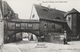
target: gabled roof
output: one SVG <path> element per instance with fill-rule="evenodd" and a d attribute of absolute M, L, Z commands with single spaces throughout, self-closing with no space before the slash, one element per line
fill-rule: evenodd
<path fill-rule="evenodd" d="M 79 13 L 76 9 L 73 8 L 73 9 L 65 14 L 66 17 L 68 14 Z"/>
<path fill-rule="evenodd" d="M 13 12 L 14 13 L 13 9 L 11 8 L 9 4 L 5 1 L 3 1 L 4 5 L 4 10 L 8 10 Z M 4 12 L 5 14 L 5 11 Z"/>
<path fill-rule="evenodd" d="M 80 13 L 75 9 L 73 8 L 70 12 L 69 10 L 69 14 L 72 13 Z"/>
<path fill-rule="evenodd" d="M 65 21 L 64 17 L 64 13 L 66 13 L 66 12 L 55 9 L 50 8 L 38 5 L 34 4 L 34 6 L 37 12 L 40 19 L 45 19 L 49 20 L 47 19 L 52 20 L 58 21 L 56 20 L 61 21 Z"/>
<path fill-rule="evenodd" d="M 4 9 L 3 14 L 4 12 L 4 17 L 7 17 L 9 13 L 10 10 L 11 12 L 10 17 L 7 18 L 12 19 L 17 19 L 19 18 L 15 16 L 15 13 L 8 3 L 5 1 L 3 1 Z"/>

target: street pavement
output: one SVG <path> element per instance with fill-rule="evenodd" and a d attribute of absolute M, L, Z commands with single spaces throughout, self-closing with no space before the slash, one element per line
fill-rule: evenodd
<path fill-rule="evenodd" d="M 5 43 L 2 49 L 1 48 L 2 51 L 0 52 L 80 52 L 80 41 L 76 41 L 68 42 L 68 44 L 66 45 L 62 44 L 58 44 L 45 42 L 41 42 L 29 41 L 31 42 L 27 41 L 21 41 L 19 42 L 12 43 L 6 44 Z"/>

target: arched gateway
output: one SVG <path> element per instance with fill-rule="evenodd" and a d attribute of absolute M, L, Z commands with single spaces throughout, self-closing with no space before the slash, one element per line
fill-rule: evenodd
<path fill-rule="evenodd" d="M 39 36 L 39 21 L 37 20 L 31 20 L 19 19 L 15 19 L 11 20 L 7 20 L 7 22 L 5 19 L 5 38 L 7 35 L 7 39 L 9 37 L 11 39 L 12 36 L 15 40 L 15 37 L 16 39 L 20 37 L 22 34 L 22 32 L 27 32 L 37 35 L 35 36 Z M 17 33 L 21 34 L 20 35 L 19 37 L 16 38 L 16 32 Z M 10 41 L 6 39 L 5 39 L 5 40 Z M 15 36 L 14 37 L 14 35 L 15 35 Z"/>

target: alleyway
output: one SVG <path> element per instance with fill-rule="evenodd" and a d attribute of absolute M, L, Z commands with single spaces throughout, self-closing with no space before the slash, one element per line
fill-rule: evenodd
<path fill-rule="evenodd" d="M 25 41 L 21 41 L 19 42 L 13 43 L 5 44 L 2 50 L 2 52 L 80 52 L 80 41 L 71 42 L 70 41 L 68 45 L 58 44 L 51 43 L 43 42 L 45 43 L 40 42 L 36 42 L 32 41 L 31 42 Z"/>

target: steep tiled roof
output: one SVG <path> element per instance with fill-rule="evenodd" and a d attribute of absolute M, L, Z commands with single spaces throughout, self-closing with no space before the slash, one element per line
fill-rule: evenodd
<path fill-rule="evenodd" d="M 70 12 L 69 10 L 69 14 L 72 13 L 80 13 L 75 9 L 73 8 Z"/>
<path fill-rule="evenodd" d="M 65 21 L 64 17 L 64 13 L 66 12 L 62 11 L 59 10 L 46 7 L 34 4 L 36 10 L 40 19 L 48 19 L 46 20 L 50 19 L 48 20 L 60 21 Z"/>
<path fill-rule="evenodd" d="M 76 13 L 80 13 L 75 9 L 73 7 L 73 9 L 65 14 L 65 16 L 69 14 Z"/>

